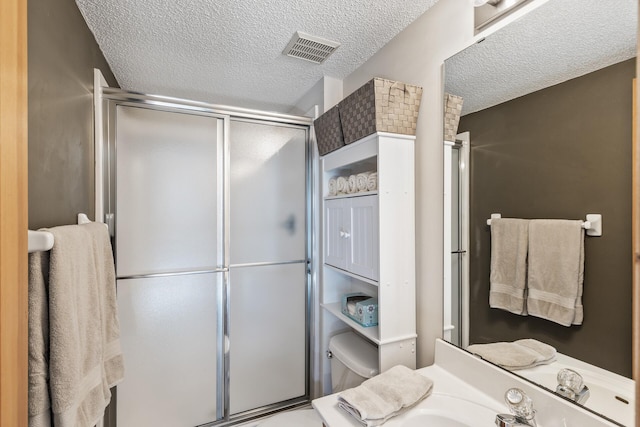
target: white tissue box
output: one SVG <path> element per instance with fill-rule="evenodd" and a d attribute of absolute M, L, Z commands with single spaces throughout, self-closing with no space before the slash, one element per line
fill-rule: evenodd
<path fill-rule="evenodd" d="M 341 310 L 343 314 L 365 327 L 378 326 L 378 303 L 377 299 L 363 293 L 350 293 L 342 295 Z"/>

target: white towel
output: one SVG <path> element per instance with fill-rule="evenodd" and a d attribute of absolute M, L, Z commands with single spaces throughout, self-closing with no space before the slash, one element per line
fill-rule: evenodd
<path fill-rule="evenodd" d="M 484 344 L 476 344 L 468 346 L 467 350 L 472 353 L 479 355 L 483 359 L 510 370 L 515 370 L 531 368 L 543 364 L 548 364 L 556 361 L 556 350 L 554 347 L 533 339 L 525 339 L 512 342 L 500 342 Z"/>
<path fill-rule="evenodd" d="M 432 380 L 402 365 L 398 365 L 377 376 L 363 382 L 360 386 L 341 392 L 338 396 L 338 406 L 351 415 L 363 425 L 368 427 L 379 426 L 392 417 L 401 413 L 403 409 L 412 406 L 429 395 L 433 387 Z"/>
<path fill-rule="evenodd" d="M 520 315 L 527 315 L 526 298 L 526 288 L 528 236 L 528 220 L 509 218 L 491 220 L 491 261 L 489 307 L 501 309 Z"/>
<path fill-rule="evenodd" d="M 347 193 L 348 185 L 347 180 L 346 178 L 341 176 L 336 179 L 336 188 L 337 194 L 345 194 Z"/>
<path fill-rule="evenodd" d="M 335 178 L 330 178 L 328 184 L 328 194 L 329 196 L 333 196 L 337 195 L 337 179 Z"/>
<path fill-rule="evenodd" d="M 378 189 L 378 174 L 377 172 L 373 172 L 369 174 L 368 179 L 367 187 L 367 191 L 374 191 Z"/>
<path fill-rule="evenodd" d="M 28 407 L 29 427 L 51 427 L 51 417 L 49 388 L 49 365 L 48 361 L 49 349 L 49 320 L 47 290 L 49 271 L 49 252 L 33 252 L 29 256 L 28 307 Z"/>
<path fill-rule="evenodd" d="M 358 190 L 357 191 L 356 175 L 350 175 L 347 180 L 348 184 L 347 193 L 352 194 L 357 192 Z"/>
<path fill-rule="evenodd" d="M 565 326 L 578 325 L 582 323 L 583 318 L 582 295 L 584 268 L 584 231 L 580 220 L 531 220 L 529 227 L 529 255 L 527 308 L 530 315 L 550 320 Z"/>
<path fill-rule="evenodd" d="M 36 328 L 48 329 L 49 359 L 44 371 L 49 373 L 50 406 L 53 413 L 53 423 L 58 427 L 90 427 L 95 425 L 102 417 L 111 397 L 110 388 L 122 380 L 124 373 L 120 346 L 115 294 L 115 273 L 109 235 L 103 224 L 90 224 L 56 227 L 48 230 L 54 235 L 55 243 L 50 253 L 48 289 L 48 328 L 44 320 L 44 313 L 30 313 L 30 319 L 40 318 L 39 325 L 30 326 L 30 332 L 37 336 Z M 44 408 L 44 394 L 36 389 L 30 392 L 30 426 L 40 425 L 41 417 L 31 409 Z M 34 289 L 38 288 L 44 281 L 46 267 L 40 259 L 41 274 L 37 272 L 38 258 L 32 257 L 30 261 L 30 282 L 34 282 Z M 37 352 L 30 355 L 30 372 L 42 372 L 44 360 L 39 362 Z M 43 304 L 34 300 L 30 302 L 31 308 Z M 47 298 L 42 292 L 38 297 Z M 42 384 L 40 379 L 33 384 Z"/>
<path fill-rule="evenodd" d="M 362 192 L 367 191 L 368 183 L 368 179 L 370 172 L 364 172 L 356 175 L 356 187 L 358 192 Z"/>

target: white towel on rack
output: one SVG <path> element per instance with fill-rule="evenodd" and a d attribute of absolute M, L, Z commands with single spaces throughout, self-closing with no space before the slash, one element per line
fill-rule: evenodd
<path fill-rule="evenodd" d="M 347 193 L 348 185 L 347 178 L 341 176 L 336 179 L 336 188 L 337 194 L 345 194 Z"/>
<path fill-rule="evenodd" d="M 337 195 L 337 179 L 335 178 L 330 178 L 328 184 L 328 194 L 329 196 L 333 196 Z"/>
<path fill-rule="evenodd" d="M 584 272 L 584 231 L 581 220 L 531 220 L 529 227 L 529 255 L 527 308 L 530 315 L 547 319 L 565 326 L 578 325 L 582 323 L 583 317 L 582 295 Z"/>
<path fill-rule="evenodd" d="M 49 230 L 54 236 L 55 242 L 50 254 L 48 289 L 48 326 L 43 312 L 30 314 L 30 319 L 39 319 L 39 323 L 32 326 L 48 331 L 49 358 L 48 367 L 43 370 L 49 374 L 50 405 L 56 427 L 93 427 L 102 416 L 111 396 L 109 389 L 121 381 L 124 376 L 115 297 L 115 273 L 109 235 L 103 224 L 90 224 L 56 227 Z M 30 346 L 30 361 L 37 361 L 39 365 L 29 366 L 30 372 L 42 371 L 42 362 L 38 358 L 37 349 Z M 40 392 L 38 399 L 28 402 L 43 408 L 42 399 L 46 398 Z M 31 270 L 37 267 L 37 259 L 31 255 Z M 45 340 L 43 346 L 47 345 L 44 332 L 39 335 Z M 30 333 L 37 334 L 30 323 Z M 38 281 L 37 274 L 30 281 Z M 34 397 L 39 393 L 34 389 Z"/>
<path fill-rule="evenodd" d="M 368 191 L 374 191 L 378 189 L 378 173 L 376 172 L 371 172 L 368 177 L 367 190 Z"/>
<path fill-rule="evenodd" d="M 51 409 L 49 391 L 49 363 L 48 359 L 49 351 L 49 332 L 47 286 L 49 274 L 49 252 L 35 252 L 29 254 L 28 306 L 28 419 L 29 427 L 51 427 Z"/>
<path fill-rule="evenodd" d="M 348 186 L 347 193 L 352 194 L 358 192 L 357 185 L 356 175 L 352 174 L 347 178 Z"/>
<path fill-rule="evenodd" d="M 528 234 L 528 220 L 512 218 L 503 218 L 501 219 L 493 219 L 491 223 L 491 259 L 490 282 L 489 303 L 491 308 L 497 308 L 521 315 L 527 315 L 525 288 L 526 290 Z"/>
<path fill-rule="evenodd" d="M 356 187 L 358 192 L 362 192 L 367 191 L 368 183 L 368 179 L 370 172 L 364 172 L 356 175 Z"/>

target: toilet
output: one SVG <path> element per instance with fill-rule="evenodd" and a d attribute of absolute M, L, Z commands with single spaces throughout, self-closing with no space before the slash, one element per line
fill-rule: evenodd
<path fill-rule="evenodd" d="M 332 390 L 334 393 L 358 386 L 365 380 L 378 374 L 378 353 L 376 347 L 354 332 L 347 332 L 331 337 L 329 345 L 329 349 L 331 356 L 331 378 Z"/>
<path fill-rule="evenodd" d="M 329 347 L 331 362 L 331 379 L 332 389 L 334 393 L 360 385 L 363 381 L 378 374 L 378 359 L 377 348 L 358 335 L 352 332 L 347 332 L 335 336 L 330 339 Z M 269 418 L 256 427 L 323 427 L 321 419 L 313 409 L 301 409 L 282 413 Z"/>

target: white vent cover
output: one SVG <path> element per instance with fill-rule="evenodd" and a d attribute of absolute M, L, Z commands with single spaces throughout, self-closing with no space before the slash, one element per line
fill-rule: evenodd
<path fill-rule="evenodd" d="M 283 52 L 283 54 L 293 57 L 298 58 L 319 64 L 325 61 L 340 45 L 340 43 L 335 42 L 301 32 L 297 31 L 294 35 L 289 43 Z"/>

